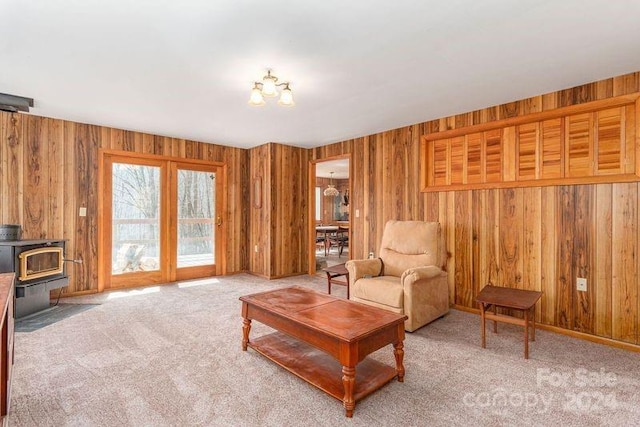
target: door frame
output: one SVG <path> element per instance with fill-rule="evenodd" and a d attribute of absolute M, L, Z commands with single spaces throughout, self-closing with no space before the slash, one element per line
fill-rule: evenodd
<path fill-rule="evenodd" d="M 321 163 L 336 160 L 345 159 L 349 159 L 349 195 L 350 199 L 349 208 L 349 229 L 348 236 L 350 244 L 349 251 L 349 259 L 351 259 L 352 228 L 353 220 L 352 212 L 353 188 L 353 160 L 351 154 L 344 154 L 320 159 L 310 160 L 308 170 L 308 210 L 307 214 L 309 219 L 308 224 L 308 239 L 309 243 L 308 250 L 308 274 L 312 275 L 316 273 L 315 238 L 316 238 L 315 219 L 315 195 L 316 167 L 317 163 Z"/>
<path fill-rule="evenodd" d="M 227 165 L 222 162 L 138 153 L 134 152 L 100 148 L 98 152 L 98 189 L 112 188 L 111 173 L 107 174 L 107 165 L 111 165 L 115 159 L 126 163 L 156 166 L 164 163 L 167 167 L 161 167 L 161 186 L 168 197 L 161 197 L 160 206 L 160 222 L 161 236 L 160 263 L 166 263 L 167 267 L 159 272 L 138 273 L 129 280 L 123 279 L 120 288 L 139 287 L 141 279 L 145 281 L 145 285 L 168 283 L 186 278 L 177 273 L 176 262 L 169 251 L 171 238 L 170 229 L 177 227 L 177 218 L 171 212 L 170 198 L 176 195 L 177 189 L 172 189 L 170 184 L 174 177 L 165 175 L 175 173 L 175 168 L 172 164 L 188 166 L 196 170 L 214 167 L 219 168 L 216 177 L 216 218 L 219 218 L 216 230 L 216 248 L 215 271 L 216 275 L 226 275 L 226 269 L 227 201 Z M 116 289 L 111 287 L 111 238 L 106 235 L 111 232 L 111 222 L 108 226 L 106 221 L 111 221 L 111 209 L 104 209 L 112 204 L 112 191 L 98 190 L 98 242 L 97 249 L 98 267 L 97 272 L 98 292 L 102 292 L 106 289 Z"/>

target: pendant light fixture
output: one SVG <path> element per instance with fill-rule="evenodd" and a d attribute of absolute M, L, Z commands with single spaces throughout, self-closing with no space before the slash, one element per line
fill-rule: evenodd
<path fill-rule="evenodd" d="M 250 95 L 249 104 L 255 106 L 260 106 L 265 105 L 264 97 L 274 97 L 278 96 L 278 87 L 284 86 L 281 92 L 278 104 L 284 106 L 293 106 L 295 105 L 290 87 L 290 82 L 278 83 L 278 78 L 274 75 L 271 74 L 271 70 L 269 69 L 261 82 L 254 82 L 254 85 Z"/>
<path fill-rule="evenodd" d="M 326 196 L 334 197 L 339 195 L 339 191 L 335 188 L 335 186 L 333 183 L 333 173 L 335 172 L 330 172 L 331 177 L 330 179 L 330 183 L 324 191 L 323 193 L 325 197 Z"/>

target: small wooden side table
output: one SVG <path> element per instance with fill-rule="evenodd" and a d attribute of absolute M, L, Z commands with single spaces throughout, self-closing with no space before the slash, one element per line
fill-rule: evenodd
<path fill-rule="evenodd" d="M 347 299 L 349 299 L 349 274 L 344 263 L 328 267 L 323 270 L 327 275 L 328 294 L 331 294 L 331 285 L 334 284 L 342 285 L 347 287 Z M 342 276 L 345 276 L 345 279 L 336 279 Z"/>
<path fill-rule="evenodd" d="M 480 304 L 481 314 L 481 342 L 482 348 L 486 348 L 486 338 L 485 323 L 487 319 L 494 321 L 494 333 L 497 333 L 497 321 L 524 326 L 524 358 L 528 360 L 529 327 L 531 324 L 532 335 L 531 340 L 535 342 L 535 313 L 531 313 L 537 302 L 542 297 L 542 292 L 517 289 L 487 285 L 481 291 L 476 297 L 476 301 Z M 496 307 L 500 307 L 523 311 L 524 315 L 524 319 L 503 315 L 496 314 Z M 493 313 L 486 312 L 493 306 Z"/>

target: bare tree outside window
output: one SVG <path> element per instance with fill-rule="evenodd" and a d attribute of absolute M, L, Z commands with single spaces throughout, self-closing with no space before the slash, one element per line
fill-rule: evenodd
<path fill-rule="evenodd" d="M 214 238 L 215 206 L 215 183 L 216 177 L 214 173 L 188 170 L 178 170 L 178 267 L 212 264 L 215 262 Z"/>
<path fill-rule="evenodd" d="M 118 274 L 137 271 L 154 271 L 159 269 L 159 239 L 160 167 L 115 163 L 112 168 L 113 196 L 112 215 L 113 226 L 112 247 L 112 274 Z"/>

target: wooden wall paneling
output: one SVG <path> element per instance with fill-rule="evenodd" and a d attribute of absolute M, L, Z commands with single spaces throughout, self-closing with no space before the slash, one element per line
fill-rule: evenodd
<path fill-rule="evenodd" d="M 608 98 L 613 97 L 613 78 L 606 79 L 596 82 L 596 98 L 599 100 Z"/>
<path fill-rule="evenodd" d="M 350 172 L 350 183 L 351 187 L 350 196 L 350 230 L 349 253 L 350 258 L 355 259 L 367 258 L 364 254 L 364 244 L 365 234 L 363 230 L 363 212 L 365 191 L 364 193 L 365 176 L 363 172 L 365 169 L 365 151 L 363 148 L 364 141 L 361 137 L 353 143 L 354 149 L 351 153 Z M 359 212 L 356 216 L 356 208 Z"/>
<path fill-rule="evenodd" d="M 99 129 L 96 125 L 75 125 L 75 178 L 76 186 L 75 190 L 76 208 L 76 215 L 80 207 L 87 207 L 87 216 L 78 218 L 76 222 L 76 232 L 77 256 L 82 260 L 82 264 L 76 264 L 75 268 L 78 273 L 78 281 L 76 281 L 74 291 L 83 291 L 97 288 L 97 276 L 98 272 L 97 257 L 97 171 L 98 164 Z"/>
<path fill-rule="evenodd" d="M 454 276 L 455 303 L 468 307 L 473 306 L 472 261 L 472 218 L 471 191 L 461 191 L 453 193 L 454 207 L 454 230 L 455 252 L 456 258 Z"/>
<path fill-rule="evenodd" d="M 270 199 L 267 197 L 270 196 L 269 161 L 269 145 L 263 145 L 251 149 L 249 153 L 251 189 L 250 194 L 250 222 L 249 245 L 250 249 L 249 266 L 249 270 L 255 274 L 268 277 L 269 271 L 271 246 L 269 242 L 270 234 L 268 225 L 270 216 Z M 256 185 L 256 181 L 259 181 L 259 185 Z"/>
<path fill-rule="evenodd" d="M 541 208 L 541 198 L 542 192 L 541 187 L 522 188 L 523 198 L 523 236 L 522 259 L 523 266 L 522 271 L 522 279 L 523 289 L 530 290 L 541 291 L 541 282 L 540 278 L 541 274 L 542 237 L 541 228 L 542 215 Z M 541 320 L 541 304 L 536 304 L 536 318 Z"/>
<path fill-rule="evenodd" d="M 638 326 L 638 221 L 638 185 L 634 183 L 621 183 L 613 185 L 612 239 L 612 335 L 614 339 L 637 344 Z"/>
<path fill-rule="evenodd" d="M 45 235 L 55 238 L 62 238 L 64 231 L 64 200 L 65 196 L 64 187 L 65 174 L 64 163 L 64 123 L 60 120 L 48 119 L 48 133 L 47 137 L 49 149 L 49 154 L 46 164 L 49 179 L 47 199 L 48 210 L 45 214 L 48 218 L 48 226 Z"/>
<path fill-rule="evenodd" d="M 520 112 L 521 115 L 525 115 L 530 114 L 541 112 L 543 103 L 542 99 L 542 95 L 538 95 L 521 101 Z"/>
<path fill-rule="evenodd" d="M 434 222 L 439 222 L 439 193 L 435 192 L 430 193 L 423 193 L 425 209 L 424 219 L 425 221 Z"/>
<path fill-rule="evenodd" d="M 500 284 L 505 277 L 521 275 L 522 287 L 539 287 L 544 293 L 536 313 L 542 323 L 560 328 L 585 330 L 597 336 L 627 337 L 627 343 L 637 339 L 637 332 L 627 335 L 631 323 L 626 308 L 633 307 L 629 313 L 637 319 L 640 306 L 637 279 L 638 261 L 631 267 L 619 260 L 634 246 L 624 232 L 633 221 L 635 225 L 631 234 L 637 233 L 638 191 L 623 191 L 625 184 L 591 184 L 578 190 L 573 186 L 552 186 L 514 191 L 517 214 L 503 217 L 506 200 L 501 189 L 472 190 L 467 201 L 459 190 L 425 193 L 417 199 L 422 206 L 422 219 L 441 221 L 451 256 L 447 264 L 451 303 L 470 300 L 464 294 L 470 290 L 473 297 L 485 283 Z M 352 197 L 353 209 L 361 209 L 361 218 L 352 220 L 353 236 L 351 250 L 365 257 L 370 248 L 376 251 L 385 221 L 396 215 L 401 219 L 414 219 L 413 190 L 404 188 L 407 179 L 418 179 L 421 172 L 411 161 L 402 163 L 397 155 L 416 152 L 407 146 L 416 127 L 411 127 L 358 138 L 351 147 L 355 159 L 362 158 L 361 167 L 354 161 L 354 184 Z M 552 179 L 560 177 L 570 167 L 561 160 L 564 147 L 557 144 L 572 127 L 550 110 L 600 99 L 612 109 L 610 97 L 637 93 L 640 72 L 563 91 L 545 94 L 508 105 L 490 107 L 467 114 L 422 123 L 420 134 L 427 135 L 465 126 L 493 122 L 505 116 L 516 118 L 525 114 L 546 112 L 551 115 L 539 118 L 539 173 L 542 178 Z M 503 161 L 513 162 L 515 174 L 516 152 L 512 161 L 502 148 L 509 137 L 503 138 L 499 130 L 475 130 L 482 133 L 486 183 L 501 181 Z M 575 289 L 574 256 L 581 260 L 588 275 L 588 299 L 581 300 Z M 625 106 L 625 133 L 625 147 L 639 144 L 638 128 L 629 131 L 629 112 Z M 466 137 L 466 180 L 473 180 L 473 143 Z M 321 147 L 310 151 L 317 158 L 343 152 L 344 146 L 334 143 L 329 148 Z M 466 243 L 456 241 L 456 233 L 464 229 L 459 221 L 469 221 L 471 228 Z M 465 269 L 470 273 L 471 286 L 456 280 L 456 275 Z M 465 200 L 470 210 L 470 221 L 461 211 L 455 200 Z M 521 241 L 512 261 L 508 255 L 514 242 L 509 232 Z M 448 145 L 442 142 L 442 158 L 446 166 Z M 439 138 L 432 134 L 426 147 L 434 147 Z M 610 214 L 611 226 L 600 227 L 600 223 Z M 468 243 L 471 255 L 458 256 Z M 639 120 L 639 108 L 634 108 L 633 124 Z M 635 158 L 634 171 L 640 171 L 640 159 Z M 458 264 L 462 258 L 471 264 L 462 268 Z M 625 205 L 616 196 L 625 192 Z M 574 244 L 578 247 L 579 255 L 574 254 Z M 540 254 L 537 261 L 530 254 Z M 455 288 L 458 281 L 463 288 Z"/>
<path fill-rule="evenodd" d="M 556 315 L 555 324 L 563 328 L 573 330 L 573 323 L 574 319 L 573 312 L 574 303 L 573 303 L 575 280 L 573 265 L 573 246 L 574 242 L 572 232 L 574 227 L 575 215 L 573 187 L 569 186 L 560 186 L 555 188 L 557 189 L 557 211 L 556 215 L 558 239 L 559 240 L 558 253 L 556 261 L 557 279 L 556 299 L 555 303 Z"/>
<path fill-rule="evenodd" d="M 522 189 L 502 189 L 499 193 L 500 200 L 499 221 L 499 227 L 500 237 L 499 241 L 500 255 L 500 266 L 499 285 L 502 286 L 522 289 L 522 275 L 523 219 L 523 200 Z"/>
<path fill-rule="evenodd" d="M 542 187 L 540 208 L 541 214 L 541 250 L 540 263 L 541 267 L 540 280 L 540 289 L 543 293 L 540 304 L 541 314 L 540 322 L 550 325 L 556 325 L 555 321 L 556 309 L 555 305 L 557 289 L 557 257 L 559 250 L 558 225 L 556 221 L 556 215 L 558 211 L 556 193 L 557 195 L 556 187 Z"/>
<path fill-rule="evenodd" d="M 613 96 L 617 96 L 621 95 L 640 91 L 640 72 L 633 72 L 635 73 L 624 74 L 626 75 L 617 76 L 613 78 Z"/>
<path fill-rule="evenodd" d="M 572 225 L 573 245 L 572 262 L 574 274 L 572 284 L 574 306 L 573 311 L 574 318 L 573 325 L 574 330 L 592 334 L 595 329 L 595 300 L 596 296 L 593 271 L 594 261 L 593 235 L 591 231 L 595 217 L 592 204 L 594 199 L 593 185 L 578 185 L 573 188 L 574 192 L 574 221 Z M 579 277 L 587 279 L 587 291 L 577 291 L 575 279 Z"/>
<path fill-rule="evenodd" d="M 481 282 L 481 251 L 482 223 L 482 213 L 485 212 L 484 199 L 485 190 L 477 190 L 473 191 L 469 191 L 470 195 L 470 255 L 471 259 L 470 266 L 470 300 L 467 307 L 479 308 L 475 301 L 475 297 L 486 284 Z"/>
<path fill-rule="evenodd" d="M 78 246 L 76 240 L 76 223 L 78 220 L 78 210 L 75 197 L 76 189 L 75 170 L 76 172 L 75 137 L 76 123 L 65 121 L 62 124 L 64 137 L 63 146 L 63 153 L 65 177 L 63 186 L 64 190 L 63 212 L 64 222 L 64 227 L 62 237 L 67 241 L 65 247 L 66 252 L 65 257 L 71 259 L 80 259 L 78 252 Z M 69 285 L 63 291 L 64 294 L 72 293 L 78 290 L 77 284 L 81 282 L 82 272 L 80 264 L 73 263 L 66 265 L 67 273 L 69 276 Z M 57 238 L 55 235 L 50 237 Z M 97 282 L 95 285 L 97 290 Z"/>
<path fill-rule="evenodd" d="M 370 170 L 370 188 L 372 192 L 369 201 L 370 206 L 368 219 L 371 236 L 370 243 L 375 256 L 379 255 L 379 248 L 381 240 L 381 236 L 384 225 L 385 219 L 384 215 L 386 203 L 389 203 L 388 199 L 389 195 L 386 191 L 385 183 L 390 179 L 385 176 L 387 173 L 384 168 L 385 164 L 384 160 L 385 148 L 383 134 L 378 134 L 373 137 L 372 145 L 370 143 L 371 156 L 370 161 L 373 162 L 373 166 Z M 382 193 L 384 202 L 380 203 L 375 196 Z"/>
<path fill-rule="evenodd" d="M 22 136 L 23 128 L 22 121 L 25 116 L 21 114 L 0 112 L 3 118 L 2 125 L 4 129 L 2 142 L 3 160 L 3 172 L 4 178 L 2 190 L 3 211 L 2 216 L 3 223 L 10 224 L 22 224 L 23 220 L 23 207 L 24 201 L 22 196 L 24 189 L 23 160 L 24 144 Z"/>
<path fill-rule="evenodd" d="M 602 184 L 595 187 L 594 205 L 595 215 L 595 220 L 590 228 L 590 234 L 594 236 L 595 252 L 595 270 L 592 276 L 595 280 L 592 285 L 595 296 L 595 306 L 594 317 L 595 329 L 594 333 L 599 336 L 612 338 L 612 211 L 613 207 L 612 194 L 612 184 Z"/>
<path fill-rule="evenodd" d="M 36 239 L 45 238 L 48 225 L 48 216 L 44 214 L 50 210 L 45 204 L 48 199 L 48 170 L 47 166 L 49 150 L 47 144 L 43 144 L 39 141 L 47 141 L 48 131 L 48 120 L 35 116 L 27 115 L 22 119 L 25 163 L 22 169 L 24 184 L 24 215 L 22 225 L 24 238 L 31 238 Z"/>
<path fill-rule="evenodd" d="M 418 221 L 424 217 L 424 203 L 422 203 L 421 190 L 420 186 L 422 181 L 418 181 L 416 173 L 420 170 L 420 164 L 421 160 L 420 153 L 420 143 L 422 132 L 422 126 L 413 126 L 411 130 L 410 138 L 407 139 L 403 146 L 405 161 L 405 167 L 403 171 L 405 186 L 405 196 L 409 202 L 410 211 L 408 216 Z"/>
<path fill-rule="evenodd" d="M 386 203 L 377 203 L 376 222 L 377 226 L 376 228 L 377 242 L 376 247 L 379 247 L 379 245 L 386 220 L 391 219 L 398 219 L 396 200 L 397 193 L 395 190 L 395 183 L 393 165 L 394 154 L 393 137 L 393 132 L 384 132 L 379 135 L 382 149 L 376 157 L 378 170 L 381 172 L 381 189 L 385 197 Z"/>
<path fill-rule="evenodd" d="M 446 195 L 445 200 L 444 220 L 441 221 L 444 227 L 444 231 L 446 234 L 446 242 L 448 250 L 451 255 L 448 261 L 447 269 L 448 271 L 449 299 L 452 304 L 455 304 L 456 298 L 456 283 L 455 278 L 458 261 L 457 258 L 459 256 L 456 245 L 456 229 L 455 216 L 456 212 L 455 205 L 455 192 L 451 191 L 451 192 L 442 193 Z"/>

